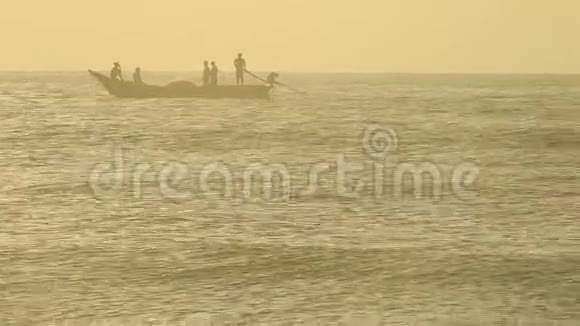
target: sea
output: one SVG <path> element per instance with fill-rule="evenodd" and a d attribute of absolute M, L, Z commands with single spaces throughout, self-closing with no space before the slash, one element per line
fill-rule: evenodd
<path fill-rule="evenodd" d="M 277 87 L 268 99 L 118 99 L 108 94 L 87 72 L 1 72 L 0 83 L 0 325 L 490 325 L 580 325 L 580 75 L 340 74 L 281 73 L 279 80 L 293 88 Z M 156 85 L 187 79 L 199 83 L 198 72 L 143 72 L 143 81 Z M 221 74 L 220 84 L 234 83 L 232 74 Z"/>

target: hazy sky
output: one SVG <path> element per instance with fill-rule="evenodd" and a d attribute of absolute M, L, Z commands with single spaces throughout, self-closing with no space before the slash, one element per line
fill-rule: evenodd
<path fill-rule="evenodd" d="M 138 64 L 145 70 L 197 70 L 204 59 L 217 61 L 222 70 L 231 70 L 234 57 L 238 51 L 244 52 L 250 68 L 256 70 L 355 72 L 467 72 L 500 73 L 580 73 L 580 0 L 209 0 L 205 1 L 183 0 L 22 0 L 14 1 L 4 0 L 0 13 L 0 70 L 62 70 L 109 69 L 111 61 L 120 61 L 128 71 Z"/>

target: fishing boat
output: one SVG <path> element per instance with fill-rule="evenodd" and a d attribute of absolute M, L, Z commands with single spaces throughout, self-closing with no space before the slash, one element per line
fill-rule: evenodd
<path fill-rule="evenodd" d="M 164 86 L 150 85 L 143 84 L 139 85 L 129 81 L 113 80 L 103 74 L 90 70 L 90 74 L 97 79 L 108 92 L 110 94 L 120 98 L 244 98 L 248 99 L 253 98 L 268 98 L 268 97 L 273 86 L 257 85 L 229 85 L 207 86 L 197 86 L 190 82 L 184 81 L 174 82 Z"/>

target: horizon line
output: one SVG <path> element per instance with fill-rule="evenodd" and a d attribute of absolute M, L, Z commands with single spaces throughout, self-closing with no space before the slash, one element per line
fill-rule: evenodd
<path fill-rule="evenodd" d="M 320 71 L 301 71 L 279 70 L 276 72 L 291 74 L 322 74 L 331 75 L 346 74 L 369 75 L 497 75 L 504 75 L 541 76 L 549 75 L 554 76 L 580 76 L 580 72 L 475 72 L 420 72 L 398 71 Z M 79 70 L 71 70 L 67 69 L 63 70 L 26 70 L 0 69 L 0 73 L 84 73 L 89 71 L 89 69 Z M 201 72 L 201 70 L 194 70 L 162 69 L 151 69 L 153 70 L 142 69 L 142 71 L 156 73 L 178 73 Z M 268 70 L 256 69 L 255 72 L 267 73 L 272 71 Z M 222 73 L 235 73 L 235 71 L 223 70 Z M 131 69 L 125 72 L 133 71 Z M 108 71 L 108 69 L 104 69 L 104 71 Z"/>

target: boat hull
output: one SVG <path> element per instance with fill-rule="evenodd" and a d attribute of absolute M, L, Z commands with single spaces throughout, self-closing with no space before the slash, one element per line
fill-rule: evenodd
<path fill-rule="evenodd" d="M 136 85 L 132 82 L 113 80 L 102 74 L 89 70 L 89 73 L 98 80 L 105 89 L 112 95 L 121 98 L 268 98 L 272 87 L 260 85 L 241 85 L 207 86 L 200 87 L 188 82 L 175 82 L 165 86 L 145 85 Z"/>

